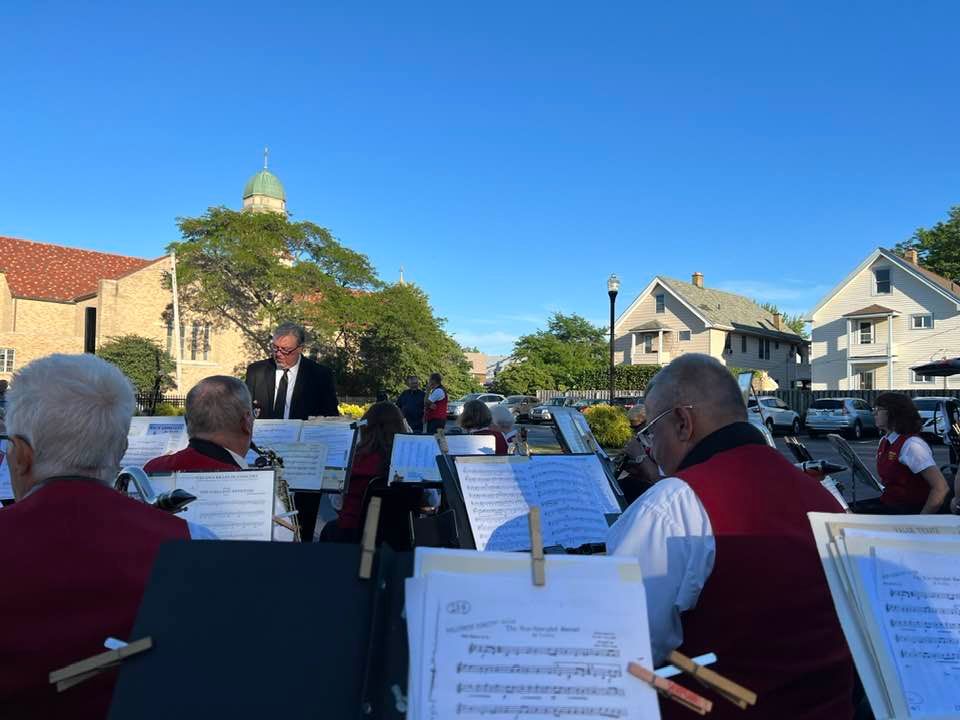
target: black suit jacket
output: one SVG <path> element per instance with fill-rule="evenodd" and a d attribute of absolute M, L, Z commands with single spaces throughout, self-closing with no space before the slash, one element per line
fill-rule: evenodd
<path fill-rule="evenodd" d="M 339 416 L 337 399 L 333 375 L 329 369 L 302 355 L 292 396 L 289 418 L 305 420 L 312 416 Z M 273 359 L 267 359 L 250 364 L 247 369 L 245 382 L 249 389 L 256 407 L 260 409 L 258 417 L 265 419 L 275 418 L 273 413 L 277 366 Z"/>

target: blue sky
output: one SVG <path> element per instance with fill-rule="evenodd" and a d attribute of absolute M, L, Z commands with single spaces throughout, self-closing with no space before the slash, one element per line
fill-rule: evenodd
<path fill-rule="evenodd" d="M 552 311 L 577 312 L 600 324 L 607 318 L 606 277 L 614 271 L 622 278 L 621 310 L 656 273 L 686 279 L 698 269 L 710 285 L 775 302 L 791 312 L 806 310 L 877 245 L 890 246 L 940 219 L 960 200 L 959 4 L 951 2 L 775 2 L 679 3 L 318 3 L 5 4 L 0 29 L 5 61 L 0 68 L 0 234 L 140 256 L 157 256 L 176 235 L 174 217 L 198 215 L 211 205 L 239 206 L 244 181 L 260 167 L 262 146 L 271 146 L 271 167 L 284 182 L 294 217 L 324 224 L 347 245 L 368 254 L 384 279 L 393 280 L 402 264 L 462 342 L 492 353 L 509 351 L 515 337 L 543 326 Z"/>

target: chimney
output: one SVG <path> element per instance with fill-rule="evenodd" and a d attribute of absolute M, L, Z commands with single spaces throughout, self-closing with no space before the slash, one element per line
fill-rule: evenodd
<path fill-rule="evenodd" d="M 907 261 L 908 262 L 914 265 L 918 265 L 918 255 L 917 250 L 913 248 L 910 248 L 905 251 L 904 256 Z"/>
<path fill-rule="evenodd" d="M 782 316 L 780 312 L 775 312 L 771 315 L 773 315 L 773 324 L 776 330 L 781 331 L 782 329 Z"/>
<path fill-rule="evenodd" d="M 704 277 L 702 273 L 698 272 L 694 272 L 692 276 L 692 284 L 697 287 L 702 289 L 704 285 L 703 284 L 703 279 Z"/>

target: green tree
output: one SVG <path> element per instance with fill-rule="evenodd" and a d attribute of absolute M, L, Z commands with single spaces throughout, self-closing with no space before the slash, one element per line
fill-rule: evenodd
<path fill-rule="evenodd" d="M 782 311 L 774 304 L 768 302 L 758 303 L 758 305 L 772 314 L 780 313 L 782 317 L 782 321 L 784 325 L 798 335 L 809 340 L 809 332 L 803 314 L 790 315 Z"/>
<path fill-rule="evenodd" d="M 950 208 L 946 222 L 939 222 L 930 229 L 918 228 L 910 239 L 897 245 L 896 249 L 901 255 L 910 248 L 917 251 L 919 260 L 923 266 L 955 282 L 960 282 L 960 205 Z"/>
<path fill-rule="evenodd" d="M 494 379 L 492 387 L 493 392 L 505 395 L 525 395 L 532 394 L 541 389 L 553 389 L 555 382 L 553 377 L 543 365 L 528 361 L 512 363 L 499 372 Z"/>
<path fill-rule="evenodd" d="M 286 216 L 274 213 L 239 212 L 216 206 L 199 218 L 177 218 L 182 239 L 170 244 L 168 250 L 176 253 L 178 289 L 181 306 L 194 313 L 233 326 L 243 334 L 251 352 L 262 352 L 269 346 L 271 327 L 283 320 L 299 322 L 309 327 L 323 346 L 334 347 L 343 339 L 339 336 L 358 319 L 361 294 L 381 286 L 368 257 L 342 246 L 328 230 L 310 222 L 291 222 Z"/>
<path fill-rule="evenodd" d="M 152 339 L 133 334 L 108 338 L 99 348 L 97 355 L 114 364 L 127 376 L 139 393 L 152 393 L 156 388 L 161 392 L 175 387 L 173 375 L 176 365 L 166 352 Z"/>
<path fill-rule="evenodd" d="M 576 386 L 578 378 L 595 369 L 605 367 L 607 353 L 603 329 L 594 326 L 581 316 L 556 313 L 549 319 L 547 329 L 519 338 L 516 343 L 513 354 L 518 360 L 518 365 L 531 364 L 542 374 L 547 374 L 552 381 L 553 389 L 565 390 Z M 520 373 L 519 367 L 515 372 Z"/>

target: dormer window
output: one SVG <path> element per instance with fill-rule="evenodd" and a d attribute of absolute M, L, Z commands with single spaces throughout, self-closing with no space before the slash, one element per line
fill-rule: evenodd
<path fill-rule="evenodd" d="M 874 270 L 874 286 L 875 294 L 878 295 L 891 294 L 890 268 L 878 268 Z"/>
<path fill-rule="evenodd" d="M 665 294 L 657 294 L 655 297 L 656 309 L 656 313 L 660 314 L 665 313 Z"/>

